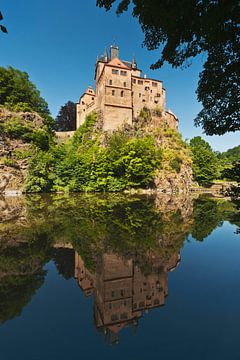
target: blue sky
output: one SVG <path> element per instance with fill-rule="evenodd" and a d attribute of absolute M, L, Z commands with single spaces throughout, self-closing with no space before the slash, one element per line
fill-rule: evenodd
<path fill-rule="evenodd" d="M 26 0 L 0 0 L 0 8 L 4 16 L 3 24 L 8 27 L 9 35 L 0 34 L 0 66 L 12 66 L 29 73 L 31 79 L 37 86 L 48 103 L 52 114 L 55 118 L 61 106 L 69 100 L 76 102 L 88 85 L 94 86 L 94 66 L 97 55 L 101 55 L 105 46 L 109 47 L 115 40 L 120 49 L 120 59 L 129 60 L 135 52 L 138 65 L 148 76 L 162 80 L 167 92 L 167 107 L 179 116 L 180 130 L 185 138 L 191 138 L 197 135 L 203 136 L 215 150 L 223 151 L 227 149 L 240 144 L 240 138 L 239 133 L 211 137 L 203 135 L 201 128 L 194 127 L 193 120 L 202 106 L 197 102 L 195 91 L 197 87 L 198 75 L 201 70 L 204 58 L 202 55 L 195 59 L 190 67 L 183 70 L 179 69 L 173 69 L 165 64 L 160 70 L 151 71 L 148 67 L 158 59 L 158 51 L 149 52 L 146 48 L 142 47 L 143 35 L 138 23 L 129 13 L 118 17 L 114 11 L 108 12 L 95 6 L 97 0 L 44 0 L 40 1 Z"/>

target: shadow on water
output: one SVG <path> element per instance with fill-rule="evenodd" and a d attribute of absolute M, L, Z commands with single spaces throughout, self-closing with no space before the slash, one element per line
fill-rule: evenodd
<path fill-rule="evenodd" d="M 103 333 L 110 343 L 117 343 L 119 331 L 127 326 L 136 327 L 144 311 L 163 306 L 168 292 L 168 272 L 174 270 L 180 263 L 180 251 L 189 235 L 199 241 L 203 241 L 216 228 L 226 221 L 239 226 L 239 214 L 234 204 L 223 199 L 217 199 L 207 196 L 201 196 L 197 198 L 186 196 L 133 196 L 118 194 L 108 195 L 50 195 L 0 198 L 1 215 L 0 234 L 0 322 L 3 323 L 21 314 L 22 310 L 45 281 L 46 271 L 44 267 L 51 259 L 55 262 L 58 273 L 66 280 L 74 277 L 87 298 L 93 295 L 94 303 L 94 320 L 96 328 Z"/>

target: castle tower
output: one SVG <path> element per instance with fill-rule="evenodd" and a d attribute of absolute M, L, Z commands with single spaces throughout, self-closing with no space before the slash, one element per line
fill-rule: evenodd
<path fill-rule="evenodd" d="M 125 124 L 132 124 L 133 120 L 138 116 L 143 108 L 147 108 L 156 113 L 164 115 L 171 127 L 177 129 L 178 125 L 178 118 L 172 113 L 166 111 L 165 100 L 165 90 L 162 85 L 162 81 L 141 76 L 141 71 L 137 66 L 135 55 L 133 56 L 132 61 L 126 61 L 119 58 L 119 47 L 114 43 L 110 48 L 110 57 L 106 48 L 102 56 L 97 58 L 95 70 L 96 94 L 93 89 L 88 89 L 80 98 L 77 108 L 77 128 L 82 125 L 87 115 L 93 111 L 100 112 L 103 120 L 103 131 L 113 131 Z"/>

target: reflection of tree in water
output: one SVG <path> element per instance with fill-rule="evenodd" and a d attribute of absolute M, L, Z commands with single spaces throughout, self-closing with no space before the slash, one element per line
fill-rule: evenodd
<path fill-rule="evenodd" d="M 29 196 L 21 199 L 21 206 L 14 201 L 14 207 L 21 210 L 18 217 L 11 221 L 6 221 L 0 225 L 0 321 L 3 322 L 18 315 L 44 281 L 45 273 L 42 269 L 45 263 L 53 258 L 59 273 L 67 280 L 75 274 L 82 289 L 88 296 L 94 293 L 95 299 L 95 318 L 97 327 L 115 338 L 121 323 L 127 323 L 135 328 L 144 308 L 163 305 L 167 290 L 167 272 L 178 263 L 180 250 L 187 236 L 191 233 L 198 241 L 203 239 L 225 220 L 237 225 L 239 214 L 230 202 L 203 197 L 196 199 L 166 196 L 156 197 L 115 195 L 111 194 L 107 196 L 79 195 Z M 124 274 L 122 287 L 118 286 L 107 295 L 102 289 L 106 289 L 106 283 L 110 286 L 116 285 L 116 277 L 124 270 L 128 274 L 126 280 Z M 132 294 L 138 294 L 138 301 L 132 296 L 126 296 L 129 278 L 136 287 L 138 273 L 138 292 L 132 288 Z M 107 296 L 110 296 L 113 303 L 117 304 L 115 297 L 119 297 L 118 311 L 114 314 L 115 309 Z M 75 260 L 72 248 L 81 256 L 82 265 Z M 108 280 L 109 269 L 113 269 L 117 270 Z M 131 309 L 127 300 L 132 297 Z M 159 288 L 161 297 L 155 298 Z M 79 268 L 83 268 L 83 273 L 79 273 Z M 141 298 L 142 294 L 146 295 L 144 299 Z"/>
<path fill-rule="evenodd" d="M 5 242 L 0 242 L 0 323 L 1 323 L 20 315 L 23 308 L 31 299 L 36 292 L 38 288 L 42 286 L 46 273 L 43 269 L 44 264 L 49 260 L 49 243 L 39 234 L 38 238 L 32 239 L 31 234 L 24 229 L 22 234 L 18 227 L 13 228 L 11 233 L 9 225 L 8 227 L 7 225 L 8 235 L 4 237 Z"/>
<path fill-rule="evenodd" d="M 215 228 L 222 225 L 224 221 L 228 221 L 233 224 L 239 226 L 239 212 L 236 207 L 232 202 L 221 199 L 210 198 L 205 196 L 201 196 L 194 201 L 193 211 L 192 218 L 193 222 L 191 231 L 192 235 L 196 240 L 203 241 L 206 237 L 210 235 Z"/>

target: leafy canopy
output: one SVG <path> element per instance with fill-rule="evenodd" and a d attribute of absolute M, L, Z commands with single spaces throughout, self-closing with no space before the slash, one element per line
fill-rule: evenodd
<path fill-rule="evenodd" d="M 132 3 L 132 13 L 138 20 L 145 35 L 144 45 L 150 50 L 161 49 L 160 58 L 150 68 L 157 69 L 167 62 L 174 67 L 182 66 L 193 57 L 201 53 L 207 54 L 207 58 L 200 76 L 197 92 L 198 100 L 203 104 L 203 109 L 198 115 L 195 121 L 196 126 L 202 126 L 207 134 L 211 135 L 216 134 L 220 135 L 230 131 L 240 130 L 239 96 L 240 92 L 239 71 L 240 67 L 239 44 L 240 39 L 239 26 L 240 3 L 235 0 L 222 1 L 218 0 L 186 0 L 182 1 L 170 0 L 118 0 L 117 14 L 127 11 Z M 110 10 L 116 0 L 97 0 L 97 6 Z"/>
<path fill-rule="evenodd" d="M 56 127 L 57 131 L 72 131 L 76 129 L 76 105 L 72 101 L 68 101 L 64 106 L 62 106 L 56 118 Z"/>
<path fill-rule="evenodd" d="M 40 92 L 32 82 L 31 82 L 27 73 L 10 67 L 5 68 L 0 66 L 0 104 L 10 107 L 12 110 L 15 106 L 19 106 L 19 110 L 30 110 L 38 112 L 42 116 L 48 117 L 50 113 L 47 102 L 41 97 Z"/>
<path fill-rule="evenodd" d="M 218 177 L 218 162 L 217 155 L 213 151 L 208 143 L 199 136 L 192 138 L 190 144 L 193 156 L 193 167 L 192 165 L 194 179 L 201 185 L 206 185 L 210 183 L 210 182 Z"/>

